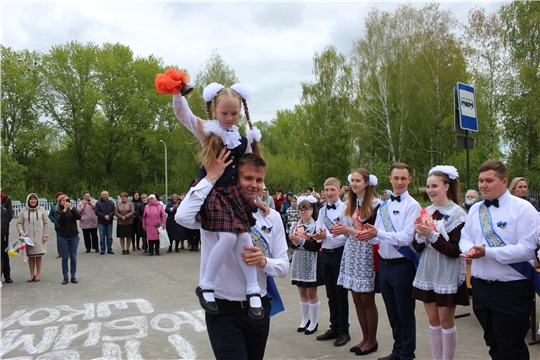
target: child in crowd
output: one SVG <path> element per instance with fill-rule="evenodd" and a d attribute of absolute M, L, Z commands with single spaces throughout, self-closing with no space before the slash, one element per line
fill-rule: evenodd
<path fill-rule="evenodd" d="M 339 198 L 340 182 L 337 178 L 330 177 L 324 182 L 324 188 L 327 200 L 327 204 L 320 209 L 317 222 L 317 233 L 313 235 L 313 239 L 317 240 L 322 242 L 322 254 L 321 258 L 323 279 L 326 289 L 330 311 L 330 328 L 325 334 L 317 336 L 317 340 L 321 341 L 335 339 L 334 346 L 342 346 L 350 341 L 348 317 L 349 313 L 348 308 L 348 291 L 342 286 L 337 284 L 340 272 L 340 266 L 344 248 L 347 237 L 343 235 L 333 234 L 332 228 L 336 226 L 342 220 L 346 206 Z"/>
<path fill-rule="evenodd" d="M 300 212 L 300 219 L 296 222 L 292 222 L 290 228 L 290 234 L 291 246 L 294 250 L 293 254 L 291 267 L 292 271 L 291 276 L 292 284 L 298 287 L 302 320 L 297 332 L 304 332 L 305 335 L 310 335 L 317 331 L 318 327 L 318 314 L 320 304 L 317 293 L 317 287 L 324 284 L 321 273 L 320 258 L 320 253 L 321 243 L 315 240 L 311 237 L 316 231 L 316 222 L 318 215 L 316 207 L 317 201 L 312 195 L 299 199 L 299 203 L 298 208 Z M 296 202 L 296 197 L 292 199 Z"/>
<path fill-rule="evenodd" d="M 230 156 L 227 160 L 227 168 L 207 198 L 198 216 L 201 226 L 205 230 L 219 233 L 219 241 L 210 253 L 205 275 L 196 290 L 201 306 L 210 313 L 218 313 L 217 304 L 214 297 L 215 279 L 225 259 L 225 254 L 233 250 L 246 279 L 246 297 L 248 301 L 249 315 L 259 320 L 264 317 L 256 269 L 245 264 L 242 258 L 243 247 L 252 245 L 250 229 L 256 223 L 252 213 L 258 210 L 257 205 L 246 191 L 242 190 L 238 184 L 237 169 L 238 160 L 245 153 L 261 154 L 259 142 L 261 137 L 260 131 L 251 124 L 247 103 L 250 93 L 244 86 L 237 84 L 227 88 L 217 83 L 210 84 L 203 90 L 203 97 L 206 102 L 207 121 L 198 118 L 192 113 L 186 100 L 181 93 L 189 78 L 183 73 L 170 68 L 165 74 L 161 74 L 155 79 L 158 92 L 173 94 L 173 106 L 175 115 L 200 141 L 202 145 L 201 159 L 203 164 L 195 183 L 206 176 L 204 165 L 209 165 L 226 145 Z M 249 127 L 246 138 L 240 134 L 236 125 L 242 104 Z M 212 108 L 217 119 L 213 120 Z"/>

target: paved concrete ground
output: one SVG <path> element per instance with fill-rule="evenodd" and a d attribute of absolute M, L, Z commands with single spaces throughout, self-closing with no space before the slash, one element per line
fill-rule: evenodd
<path fill-rule="evenodd" d="M 0 359 L 121 359 L 171 359 L 186 358 L 213 359 L 213 354 L 209 345 L 202 313 L 194 293 L 198 280 L 200 253 L 183 250 L 179 253 L 173 253 L 150 257 L 138 251 L 126 256 L 121 255 L 118 239 L 114 240 L 115 255 L 86 254 L 83 241 L 79 244 L 77 277 L 80 284 L 62 285 L 61 260 L 56 258 L 55 233 L 51 230 L 51 238 L 43 264 L 42 280 L 37 283 L 26 283 L 29 276 L 28 265 L 19 258 L 11 258 L 13 284 L 4 284 L 1 290 L 2 342 L 0 346 Z M 337 349 L 331 342 L 316 342 L 315 337 L 328 329 L 329 317 L 324 288 L 319 288 L 321 303 L 319 332 L 309 336 L 295 332 L 300 320 L 297 289 L 290 285 L 290 278 L 276 280 L 287 310 L 272 318 L 270 335 L 266 352 L 266 359 L 353 359 L 358 357 L 349 352 L 349 348 L 361 340 L 361 334 L 351 298 L 350 303 L 351 343 Z M 482 338 L 482 331 L 475 317 L 471 315 L 457 320 L 459 343 L 456 359 L 488 359 L 487 349 Z M 381 296 L 377 294 L 377 303 L 379 310 L 378 351 L 363 358 L 374 359 L 390 354 L 392 342 L 391 333 Z M 422 304 L 417 301 L 417 359 L 431 358 L 427 320 Z M 531 359 L 540 359 L 540 345 L 530 346 Z M 472 312 L 471 307 L 458 307 L 457 314 Z M 10 225 L 15 234 L 15 220 Z"/>

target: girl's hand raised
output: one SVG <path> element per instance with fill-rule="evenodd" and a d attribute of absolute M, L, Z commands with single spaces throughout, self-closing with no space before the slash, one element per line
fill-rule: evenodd
<path fill-rule="evenodd" d="M 227 159 L 230 155 L 230 151 L 224 146 L 218 155 L 216 159 L 214 159 L 211 163 L 204 166 L 206 170 L 207 174 L 205 178 L 211 183 L 215 184 L 223 174 L 227 166 L 231 164 L 233 160 L 231 158 L 228 162 Z"/>

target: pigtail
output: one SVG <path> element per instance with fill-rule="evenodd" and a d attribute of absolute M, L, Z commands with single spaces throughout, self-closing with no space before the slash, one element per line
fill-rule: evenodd
<path fill-rule="evenodd" d="M 211 101 L 207 101 L 206 104 L 206 108 L 207 120 L 211 120 L 213 119 L 211 107 Z"/>
<path fill-rule="evenodd" d="M 250 130 L 253 130 L 253 126 L 251 122 L 248 108 L 247 104 L 247 100 L 245 98 L 241 97 L 241 101 L 242 101 L 247 122 Z M 254 154 L 262 157 L 262 148 L 256 139 L 251 143 L 252 153 Z"/>
<path fill-rule="evenodd" d="M 202 122 L 199 122 L 199 132 L 202 138 L 202 149 L 199 154 L 199 157 L 203 165 L 207 165 L 211 163 L 216 157 L 220 150 L 222 149 L 223 145 L 222 139 L 218 136 L 212 133 L 205 135 L 202 126 Z M 206 111 L 208 120 L 212 120 L 211 101 L 206 101 Z"/>

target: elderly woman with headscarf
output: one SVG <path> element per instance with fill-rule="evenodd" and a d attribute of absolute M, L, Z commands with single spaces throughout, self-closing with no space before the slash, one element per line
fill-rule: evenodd
<path fill-rule="evenodd" d="M 49 237 L 49 221 L 47 212 L 38 202 L 38 198 L 36 194 L 30 193 L 27 198 L 25 207 L 20 212 L 18 217 L 17 226 L 20 236 L 24 236 L 30 238 L 35 246 L 27 246 L 25 250 L 28 256 L 28 261 L 30 269 L 30 278 L 27 282 L 39 282 L 41 278 L 42 257 L 46 252 L 46 243 Z"/>

